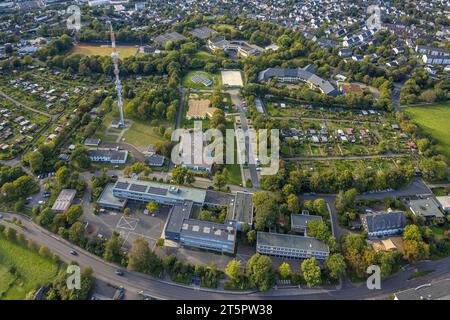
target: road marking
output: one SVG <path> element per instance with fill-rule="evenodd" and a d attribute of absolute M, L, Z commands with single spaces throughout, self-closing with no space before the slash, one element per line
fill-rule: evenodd
<path fill-rule="evenodd" d="M 136 229 L 139 219 L 129 218 L 122 216 L 118 222 L 116 226 L 118 228 L 130 230 L 134 231 Z"/>

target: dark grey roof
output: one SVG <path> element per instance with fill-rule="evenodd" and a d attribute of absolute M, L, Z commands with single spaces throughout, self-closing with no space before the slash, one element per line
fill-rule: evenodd
<path fill-rule="evenodd" d="M 183 223 L 183 221 L 189 217 L 191 213 L 193 205 L 193 201 L 185 200 L 187 201 L 183 201 L 183 203 L 174 205 L 171 210 L 168 218 L 168 222 L 166 227 L 166 231 L 170 232 L 179 233 L 181 230 Z"/>
<path fill-rule="evenodd" d="M 395 293 L 395 298 L 398 300 L 450 300 L 450 279 L 444 279 L 431 283 L 425 284 L 420 286 Z"/>
<path fill-rule="evenodd" d="M 339 93 L 330 82 L 326 80 L 321 78 L 315 74 L 309 71 L 311 66 L 308 66 L 304 68 L 269 68 L 260 72 L 258 77 L 258 81 L 267 81 L 274 77 L 296 77 L 305 82 L 310 82 L 315 86 L 320 88 L 325 94 L 332 95 L 336 95 Z"/>
<path fill-rule="evenodd" d="M 164 156 L 154 154 L 154 155 L 149 156 L 145 158 L 149 165 L 152 166 L 156 166 L 158 167 L 163 166 L 165 158 Z"/>
<path fill-rule="evenodd" d="M 101 140 L 102 139 L 96 138 L 86 138 L 84 142 L 85 145 L 92 146 L 98 146 L 100 144 Z"/>
<path fill-rule="evenodd" d="M 322 217 L 317 215 L 301 214 L 291 214 L 291 227 L 292 229 L 299 228 L 306 228 L 309 221 L 313 221 L 315 220 L 322 221 Z"/>
<path fill-rule="evenodd" d="M 188 32 L 192 35 L 197 37 L 201 39 L 205 39 L 211 36 L 212 35 L 217 34 L 217 32 L 208 27 L 204 26 L 204 27 L 197 28 L 190 31 Z"/>
<path fill-rule="evenodd" d="M 362 223 L 367 231 L 370 232 L 384 231 L 389 230 L 403 228 L 406 226 L 406 218 L 404 212 L 400 211 L 394 211 L 390 212 L 380 212 L 361 215 L 361 219 Z"/>
<path fill-rule="evenodd" d="M 234 243 L 236 239 L 236 221 L 227 221 L 223 224 L 216 223 L 208 221 L 197 220 L 193 219 L 185 219 L 182 224 L 181 233 L 183 235 L 189 235 L 197 237 L 205 238 L 213 240 L 217 240 L 226 241 Z"/>
<path fill-rule="evenodd" d="M 120 160 L 125 161 L 127 157 L 128 153 L 126 150 L 119 150 L 97 149 L 92 149 L 88 150 L 88 155 L 91 157 L 105 157 L 110 159 L 111 160 Z"/>
<path fill-rule="evenodd" d="M 287 234 L 271 233 L 258 231 L 257 234 L 257 246 L 267 246 L 283 248 L 287 248 L 307 250 L 311 250 L 325 252 L 329 252 L 329 247 L 324 243 L 314 238 Z"/>
<path fill-rule="evenodd" d="M 244 192 L 237 192 L 234 201 L 230 204 L 229 211 L 229 215 L 228 220 L 234 220 L 238 222 L 252 224 L 253 222 L 253 207 L 252 194 Z"/>

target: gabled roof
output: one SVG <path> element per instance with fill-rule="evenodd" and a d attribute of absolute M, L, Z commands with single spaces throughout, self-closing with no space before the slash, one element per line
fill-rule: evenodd
<path fill-rule="evenodd" d="M 406 218 L 404 212 L 400 211 L 392 211 L 390 212 L 382 212 L 372 213 L 361 215 L 361 220 L 365 228 L 369 233 L 372 232 L 383 231 L 397 229 L 403 229 L 406 225 Z"/>

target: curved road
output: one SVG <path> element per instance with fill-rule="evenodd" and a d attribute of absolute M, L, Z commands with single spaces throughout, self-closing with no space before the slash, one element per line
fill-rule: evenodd
<path fill-rule="evenodd" d="M 414 287 L 438 278 L 450 277 L 450 257 L 436 261 L 422 261 L 414 267 L 410 266 L 393 276 L 381 282 L 382 290 L 368 290 L 364 284 L 351 284 L 346 281 L 340 290 L 308 289 L 295 288 L 272 290 L 268 292 L 246 292 L 238 293 L 201 289 L 177 284 L 156 279 L 140 273 L 127 271 L 123 277 L 116 276 L 115 272 L 118 267 L 103 260 L 71 244 L 37 225 L 26 217 L 10 213 L 2 213 L 4 217 L 2 221 L 3 224 L 8 225 L 23 233 L 27 238 L 32 239 L 41 245 L 45 245 L 53 252 L 58 254 L 63 261 L 75 261 L 82 266 L 89 266 L 93 269 L 95 277 L 102 281 L 116 285 L 121 285 L 131 292 L 138 292 L 142 290 L 145 293 L 160 299 L 189 300 L 231 299 L 236 300 L 253 299 L 368 299 L 383 298 L 394 292 L 408 288 Z M 412 280 L 408 280 L 416 266 L 420 270 L 433 270 L 435 271 L 423 277 Z M 4 220 L 16 217 L 21 219 L 24 227 L 20 228 Z M 74 256 L 69 253 L 73 249 L 77 250 L 78 255 Z"/>

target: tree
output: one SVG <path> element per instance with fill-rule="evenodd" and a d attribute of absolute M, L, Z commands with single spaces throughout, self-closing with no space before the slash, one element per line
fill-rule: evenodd
<path fill-rule="evenodd" d="M 48 258 L 50 257 L 50 252 L 49 248 L 45 246 L 41 246 L 38 253 L 41 257 Z"/>
<path fill-rule="evenodd" d="M 128 207 L 124 209 L 124 215 L 126 216 L 130 216 L 131 212 L 130 207 L 129 209 Z"/>
<path fill-rule="evenodd" d="M 341 254 L 337 253 L 328 256 L 325 261 L 325 265 L 327 268 L 329 272 L 330 276 L 337 280 L 345 273 L 346 265 L 344 259 L 344 258 Z"/>
<path fill-rule="evenodd" d="M 287 202 L 288 210 L 292 213 L 298 213 L 299 209 L 299 205 L 298 198 L 295 194 L 290 194 L 287 198 Z"/>
<path fill-rule="evenodd" d="M 5 229 L 4 232 L 6 238 L 11 241 L 16 241 L 17 239 L 17 233 L 15 229 L 9 227 Z"/>
<path fill-rule="evenodd" d="M 255 211 L 255 228 L 258 230 L 263 230 L 269 227 L 275 223 L 277 215 L 277 205 L 275 200 L 271 194 L 267 192 L 258 192 L 253 195 L 253 200 Z"/>
<path fill-rule="evenodd" d="M 212 116 L 210 121 L 212 129 L 213 128 L 218 128 L 219 126 L 220 125 L 226 123 L 225 115 L 223 111 L 224 110 L 219 109 L 217 110 L 215 110 Z"/>
<path fill-rule="evenodd" d="M 224 175 L 219 172 L 216 172 L 215 176 L 214 174 L 214 186 L 216 186 L 219 190 L 223 188 L 226 184 L 226 179 Z"/>
<path fill-rule="evenodd" d="M 301 265 L 301 269 L 305 280 L 308 287 L 315 287 L 321 284 L 321 271 L 319 266 L 315 258 L 310 258 L 304 260 Z"/>
<path fill-rule="evenodd" d="M 331 233 L 326 223 L 320 220 L 311 220 L 313 221 L 308 221 L 307 226 L 307 232 L 308 236 L 316 238 L 320 240 L 320 241 L 327 242 L 329 238 L 331 235 Z"/>
<path fill-rule="evenodd" d="M 233 281 L 236 281 L 241 273 L 242 272 L 240 267 L 241 263 L 241 261 L 236 259 L 232 259 L 227 265 L 225 270 L 225 274 Z"/>
<path fill-rule="evenodd" d="M 291 276 L 292 272 L 290 266 L 287 262 L 283 262 L 279 267 L 279 272 L 281 279 L 287 279 Z"/>
<path fill-rule="evenodd" d="M 318 214 L 322 216 L 328 216 L 329 214 L 327 205 L 325 200 L 321 198 L 317 198 L 319 199 L 314 200 L 313 205 L 314 211 Z"/>
<path fill-rule="evenodd" d="M 38 173 L 42 171 L 43 169 L 44 160 L 44 156 L 38 151 L 35 151 L 31 153 L 28 159 L 31 169 L 33 172 L 34 173 Z"/>
<path fill-rule="evenodd" d="M 252 229 L 253 230 L 249 230 L 246 235 L 248 243 L 251 245 L 252 245 L 256 242 L 256 238 L 257 234 L 256 230 Z"/>
<path fill-rule="evenodd" d="M 85 239 L 85 231 L 84 227 L 81 222 L 76 221 L 70 228 L 68 233 L 68 237 L 69 241 L 70 241 L 77 245 L 82 245 Z"/>
<path fill-rule="evenodd" d="M 266 291 L 270 289 L 274 285 L 275 281 L 275 273 L 274 266 L 272 261 L 269 257 L 261 255 L 257 253 L 252 256 L 247 263 L 246 268 L 251 282 L 261 291 Z"/>
<path fill-rule="evenodd" d="M 154 201 L 151 201 L 147 203 L 146 208 L 148 211 L 154 213 L 152 212 L 157 212 L 159 208 L 159 207 L 158 203 Z"/>
<path fill-rule="evenodd" d="M 418 242 L 422 241 L 422 236 L 420 230 L 418 226 L 414 224 L 410 224 L 405 227 L 403 234 L 403 240 L 405 241 L 409 240 L 420 241 Z"/>
<path fill-rule="evenodd" d="M 42 226 L 46 228 L 49 228 L 53 222 L 55 216 L 55 212 L 49 208 L 47 208 L 43 210 L 42 211 L 37 218 L 37 222 Z"/>
<path fill-rule="evenodd" d="M 404 259 L 408 261 L 410 263 L 415 263 L 419 261 L 420 260 L 427 259 L 429 256 L 429 245 L 421 241 L 412 240 L 408 240 L 403 242 L 403 255 Z"/>
<path fill-rule="evenodd" d="M 73 151 L 70 157 L 70 164 L 75 167 L 77 168 L 86 169 L 90 167 L 91 166 L 91 162 L 90 158 L 88 154 L 88 150 L 85 147 L 81 146 L 77 146 Z"/>
<path fill-rule="evenodd" d="M 150 250 L 148 242 L 144 238 L 140 237 L 134 240 L 132 247 L 128 255 L 128 269 L 145 273 L 155 276 L 160 276 L 162 272 L 162 261 L 155 253 Z"/>
<path fill-rule="evenodd" d="M 444 161 L 431 158 L 426 158 L 424 157 L 420 160 L 419 167 L 422 173 L 424 179 L 428 181 L 436 181 L 445 180 L 448 175 L 448 169 L 447 165 Z"/>
<path fill-rule="evenodd" d="M 73 205 L 67 210 L 66 214 L 66 218 L 68 225 L 72 225 L 82 216 L 83 212 L 81 205 Z"/>
<path fill-rule="evenodd" d="M 120 263 L 122 257 L 121 253 L 121 249 L 123 244 L 123 240 L 121 239 L 119 234 L 115 231 L 114 231 L 111 236 L 108 240 L 105 245 L 105 250 L 103 256 L 103 257 L 106 261 L 111 262 Z"/>
<path fill-rule="evenodd" d="M 345 192 L 341 191 L 340 191 L 336 198 L 335 206 L 338 214 L 342 214 L 349 210 L 354 208 L 357 193 L 356 189 L 351 189 Z"/>
<path fill-rule="evenodd" d="M 178 184 L 184 184 L 185 176 L 187 169 L 181 166 L 177 166 L 172 172 L 172 177 L 174 181 Z"/>

